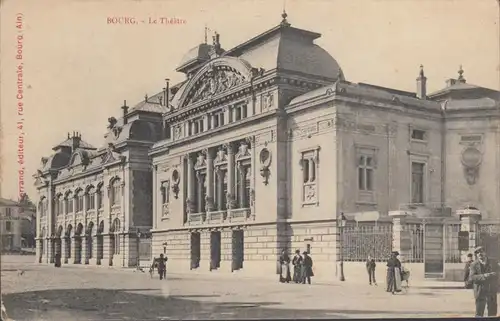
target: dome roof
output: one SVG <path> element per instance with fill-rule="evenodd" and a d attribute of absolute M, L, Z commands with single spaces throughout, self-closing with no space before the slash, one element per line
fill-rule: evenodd
<path fill-rule="evenodd" d="M 214 47 L 205 43 L 202 43 L 189 50 L 183 57 L 176 71 L 182 72 L 187 69 L 194 64 L 206 61 L 210 59 L 209 51 Z"/>

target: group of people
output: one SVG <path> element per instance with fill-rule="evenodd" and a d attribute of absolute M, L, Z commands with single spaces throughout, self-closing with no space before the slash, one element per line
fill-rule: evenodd
<path fill-rule="evenodd" d="M 398 251 L 393 251 L 391 255 L 386 264 L 387 268 L 387 273 L 386 282 L 387 286 L 386 291 L 394 294 L 402 291 L 402 284 L 404 280 L 408 284 L 409 277 L 410 275 L 409 271 L 404 268 L 403 267 L 400 260 L 398 259 L 399 253 Z M 368 275 L 368 280 L 370 285 L 377 285 L 375 273 L 376 267 L 376 260 L 369 255 L 366 262 L 366 267 Z"/>
<path fill-rule="evenodd" d="M 472 253 L 467 255 L 468 259 L 465 266 L 464 277 L 465 289 L 473 289 L 476 311 L 475 313 L 476 317 L 480 317 L 484 316 L 485 308 L 487 307 L 488 316 L 497 316 L 497 299 L 498 285 L 499 281 L 498 276 L 500 269 L 498 262 L 488 258 L 483 247 L 479 246 L 473 251 L 476 258 L 474 261 Z"/>
<path fill-rule="evenodd" d="M 311 257 L 307 251 L 304 251 L 301 256 L 300 250 L 295 250 L 295 255 L 292 260 L 290 258 L 286 250 L 282 250 L 278 263 L 278 267 L 279 281 L 282 283 L 289 283 L 292 281 L 296 283 L 300 283 L 305 284 L 306 282 L 311 285 L 311 279 L 314 275 L 313 270 L 313 261 Z M 293 267 L 293 277 L 292 277 L 290 269 L 290 262 Z"/>

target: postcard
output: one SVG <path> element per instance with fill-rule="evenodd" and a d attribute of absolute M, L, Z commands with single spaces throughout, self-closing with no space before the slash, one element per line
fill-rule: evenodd
<path fill-rule="evenodd" d="M 121 1 L 5 0 L 1 1 L 1 98 L 1 294 L 3 320 L 126 320 L 324 318 L 344 319 L 434 318 L 498 316 L 500 241 L 500 1 L 491 0 L 419 1 L 361 0 L 217 0 Z"/>

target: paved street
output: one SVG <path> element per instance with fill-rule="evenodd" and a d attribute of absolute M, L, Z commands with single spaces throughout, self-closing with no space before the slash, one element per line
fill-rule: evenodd
<path fill-rule="evenodd" d="M 171 274 L 166 281 L 151 279 L 148 273 L 106 268 L 64 266 L 58 269 L 51 266 L 33 264 L 31 257 L 2 257 L 2 287 L 3 299 L 10 317 L 16 320 L 139 320 L 270 318 L 367 318 L 472 316 L 474 309 L 471 291 L 451 288 L 440 283 L 429 283 L 412 286 L 406 293 L 394 296 L 384 291 L 384 284 L 374 287 L 357 283 L 299 285 L 272 283 L 266 280 L 213 277 L 203 275 Z M 20 276 L 19 269 L 26 271 Z"/>

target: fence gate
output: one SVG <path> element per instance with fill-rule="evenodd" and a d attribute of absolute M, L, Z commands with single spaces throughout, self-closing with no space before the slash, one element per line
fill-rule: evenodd
<path fill-rule="evenodd" d="M 362 222 L 364 223 L 350 224 L 343 228 L 342 235 L 342 252 L 344 261 L 361 262 L 365 262 L 369 255 L 377 261 L 385 261 L 389 258 L 392 251 L 393 236 L 392 223 L 382 222 L 378 223 L 370 222 Z"/>
<path fill-rule="evenodd" d="M 445 259 L 444 252 L 444 229 L 443 224 L 424 224 L 424 270 L 425 278 L 444 278 L 444 263 Z"/>
<path fill-rule="evenodd" d="M 500 224 L 479 224 L 477 232 L 477 245 L 484 246 L 486 253 L 489 257 L 498 261 L 500 260 Z"/>

